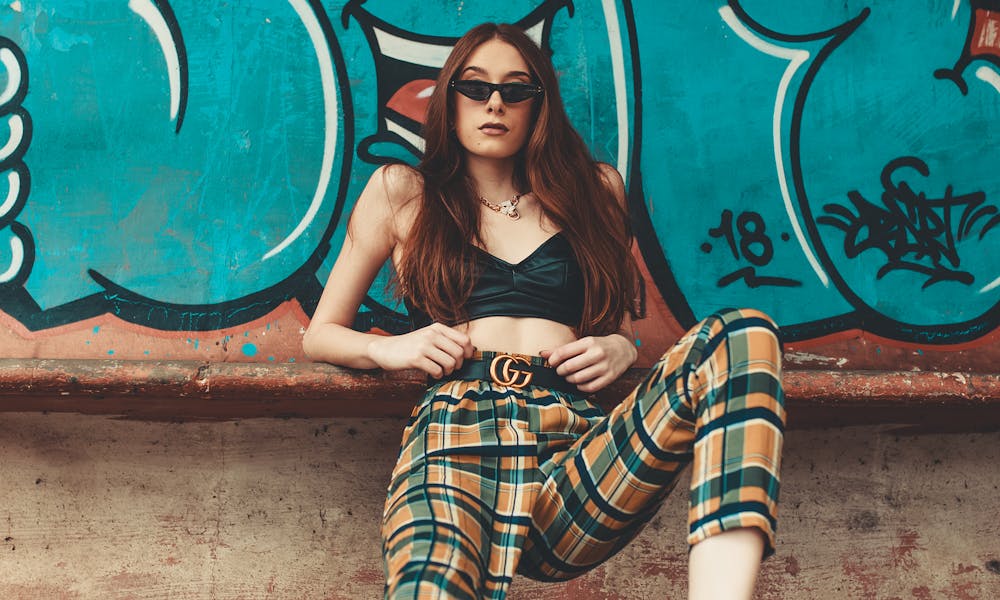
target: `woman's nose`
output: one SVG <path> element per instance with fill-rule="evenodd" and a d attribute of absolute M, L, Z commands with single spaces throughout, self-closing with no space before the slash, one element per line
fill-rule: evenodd
<path fill-rule="evenodd" d="M 488 112 L 504 113 L 504 104 L 499 90 L 494 90 L 487 100 L 487 108 Z"/>

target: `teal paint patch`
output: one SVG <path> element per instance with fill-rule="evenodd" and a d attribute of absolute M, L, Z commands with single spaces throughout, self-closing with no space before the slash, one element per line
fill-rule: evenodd
<path fill-rule="evenodd" d="M 252 343 L 245 343 L 241 349 L 244 355 L 251 357 L 255 356 L 258 352 L 258 349 L 256 345 Z"/>
<path fill-rule="evenodd" d="M 89 34 L 82 34 L 72 33 L 57 27 L 50 30 L 50 42 L 53 49 L 59 52 L 68 52 L 78 45 L 92 45 L 95 39 Z"/>

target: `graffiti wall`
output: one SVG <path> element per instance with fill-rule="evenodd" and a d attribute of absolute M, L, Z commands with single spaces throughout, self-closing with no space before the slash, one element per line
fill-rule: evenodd
<path fill-rule="evenodd" d="M 1000 125 L 1000 2 L 992 0 L 799 2 L 750 0 L 685 5 L 638 0 L 513 0 L 503 3 L 388 0 L 125 1 L 19 0 L 0 6 L 0 353 L 7 356 L 293 361 L 301 354 L 297 344 L 341 243 L 352 204 L 373 170 L 390 159 L 414 162 L 422 150 L 421 123 L 434 76 L 460 33 L 484 20 L 516 22 L 553 55 L 569 114 L 597 158 L 616 166 L 625 177 L 646 284 L 647 318 L 636 325 L 646 358 L 686 327 L 720 307 L 750 304 L 774 314 L 792 347 L 824 364 L 994 369 L 1000 317 Z M 397 332 L 408 326 L 404 307 L 387 293 L 388 267 L 371 288 L 355 327 Z"/>

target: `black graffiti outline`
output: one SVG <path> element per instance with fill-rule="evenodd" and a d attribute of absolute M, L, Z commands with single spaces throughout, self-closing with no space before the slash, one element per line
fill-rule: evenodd
<path fill-rule="evenodd" d="M 168 0 L 151 0 L 164 19 L 172 40 L 177 50 L 179 78 L 180 83 L 177 121 L 174 133 L 179 134 L 186 112 L 189 90 L 189 74 L 188 59 L 181 29 L 175 14 Z"/>
<path fill-rule="evenodd" d="M 834 227 L 845 232 L 844 249 L 846 258 L 854 258 L 870 248 L 880 251 L 886 256 L 886 264 L 877 271 L 876 279 L 880 279 L 894 270 L 905 270 L 927 275 L 923 290 L 939 282 L 950 281 L 970 285 L 975 281 L 972 273 L 960 269 L 961 261 L 956 243 L 965 239 L 982 219 L 990 217 L 981 227 L 978 237 L 981 241 L 989 231 L 1000 224 L 997 206 L 985 205 L 986 195 L 982 191 L 954 196 L 952 185 L 947 186 L 943 198 L 927 198 L 923 192 L 916 193 L 906 180 L 894 181 L 893 176 L 898 170 L 909 168 L 926 177 L 930 174 L 927 164 L 917 157 L 907 156 L 892 160 L 883 169 L 880 180 L 885 190 L 881 196 L 884 208 L 867 200 L 857 190 L 849 191 L 848 197 L 858 214 L 841 204 L 828 204 L 823 208 L 830 216 L 818 217 L 818 223 Z M 964 207 L 958 223 L 953 223 L 953 209 Z"/>
<path fill-rule="evenodd" d="M 38 331 L 72 323 L 105 314 L 112 314 L 126 321 L 162 331 L 210 331 L 240 325 L 267 315 L 283 303 L 295 299 L 311 315 L 323 288 L 315 275 L 330 251 L 330 242 L 342 215 L 352 167 L 352 152 L 346 150 L 342 159 L 334 208 L 329 222 L 312 254 L 288 277 L 262 290 L 231 300 L 218 303 L 194 304 L 171 303 L 153 299 L 118 285 L 96 270 L 88 269 L 88 275 L 104 290 L 43 311 L 23 285 L 0 284 L 0 308 L 30 331 Z M 343 149 L 354 148 L 353 109 L 348 82 L 346 65 L 332 25 L 320 0 L 307 0 L 321 28 L 335 69 L 343 120 Z M 25 250 L 26 262 L 29 256 L 27 244 Z M 34 244 L 30 256 L 34 257 Z"/>
<path fill-rule="evenodd" d="M 670 267 L 654 226 L 645 198 L 645 191 L 641 166 L 643 130 L 642 122 L 643 108 L 643 93 L 641 59 L 638 44 L 638 34 L 632 0 L 623 0 L 623 10 L 629 44 L 633 84 L 633 128 L 631 154 L 632 158 L 629 167 L 627 200 L 633 233 L 641 255 L 657 291 L 666 302 L 675 319 L 686 328 L 697 322 L 694 312 L 683 293 Z"/>
<path fill-rule="evenodd" d="M 629 204 L 639 247 L 657 289 L 680 324 L 689 328 L 698 322 L 695 314 L 680 287 L 661 246 L 645 203 L 638 157 L 641 137 L 642 92 L 637 41 L 633 41 L 632 54 L 635 85 L 635 131 L 636 149 L 630 180 L 636 182 L 629 188 Z M 832 39 L 822 49 L 805 77 L 793 110 L 792 128 L 799 127 L 806 92 L 818 68 L 829 54 L 852 33 L 868 16 L 870 9 L 866 8 L 856 17 L 834 28 L 816 33 L 800 35 L 783 34 L 765 27 L 748 15 L 738 0 L 729 0 L 727 4 L 743 24 L 760 34 L 783 42 L 798 43 Z M 782 338 L 788 341 L 807 339 L 864 326 L 856 311 L 803 323 L 782 326 Z M 631 2 L 626 1 L 626 16 L 631 40 L 637 40 L 634 15 Z M 797 134 L 789 141 L 797 147 Z M 792 178 L 800 163 L 794 162 Z"/>
<path fill-rule="evenodd" d="M 971 0 L 971 7 L 968 32 L 960 55 L 953 67 L 936 69 L 933 74 L 936 78 L 951 81 L 956 84 L 962 95 L 968 95 L 968 84 L 964 78 L 964 71 L 974 60 L 984 60 L 1000 68 L 1000 56 L 987 54 L 973 56 L 970 49 L 976 23 L 975 12 L 980 9 L 1000 12 L 1000 0 Z"/>
<path fill-rule="evenodd" d="M 9 171 L 16 176 L 19 188 L 13 202 L 4 214 L 0 215 L 0 230 L 9 229 L 11 234 L 20 242 L 22 250 L 22 262 L 17 271 L 8 281 L 0 283 L 0 294 L 21 288 L 31 273 L 35 261 L 34 239 L 29 228 L 16 220 L 25 206 L 30 193 L 31 181 L 30 171 L 23 159 L 31 143 L 33 136 L 33 123 L 29 113 L 22 104 L 27 95 L 29 82 L 29 71 L 25 54 L 12 39 L 0 36 L 0 49 L 9 51 L 17 64 L 21 76 L 13 94 L 0 109 L 0 118 L 5 118 L 8 125 L 15 116 L 22 123 L 22 136 L 17 145 L 0 163 L 0 174 Z"/>
<path fill-rule="evenodd" d="M 794 100 L 789 139 L 790 163 L 793 185 L 806 229 L 816 254 L 832 283 L 853 308 L 853 312 L 836 318 L 848 328 L 860 328 L 889 339 L 933 345 L 961 343 L 979 338 L 1000 326 L 1000 302 L 976 317 L 965 321 L 935 325 L 915 325 L 899 321 L 880 312 L 859 297 L 843 278 L 826 250 L 811 210 L 802 167 L 801 145 L 802 118 L 806 101 L 812 84 L 826 60 L 870 15 L 871 9 L 866 7 L 854 18 L 838 27 L 833 40 L 819 49 L 815 60 L 808 66 Z M 801 324 L 787 328 L 796 339 L 811 337 L 809 324 Z M 778 39 L 789 39 L 795 37 L 768 32 Z M 751 21 L 744 20 L 752 28 L 759 27 Z"/>
<path fill-rule="evenodd" d="M 792 44 L 827 40 L 807 67 L 792 104 L 789 138 L 789 163 L 793 185 L 808 235 L 820 262 L 836 288 L 852 307 L 853 311 L 808 322 L 781 326 L 783 339 L 793 341 L 818 337 L 850 329 L 863 329 L 886 338 L 932 345 L 961 343 L 979 338 L 1000 326 L 1000 302 L 973 319 L 941 325 L 921 326 L 901 322 L 879 312 L 859 298 L 840 275 L 824 248 L 810 208 L 805 186 L 801 158 L 801 136 L 803 111 L 811 86 L 819 71 L 833 52 L 861 26 L 871 13 L 871 8 L 865 7 L 854 17 L 834 28 L 816 33 L 801 35 L 783 34 L 763 26 L 748 15 L 738 0 L 731 0 L 727 3 L 742 23 L 759 34 L 772 39 Z M 641 126 L 642 89 L 637 42 L 633 42 L 632 61 L 635 69 L 636 141 L 636 156 L 630 176 L 629 202 L 639 247 L 657 289 L 680 324 L 686 327 L 694 325 L 697 320 L 671 269 L 660 244 L 645 203 L 638 154 Z M 631 3 L 625 2 L 631 40 L 637 40 Z"/>

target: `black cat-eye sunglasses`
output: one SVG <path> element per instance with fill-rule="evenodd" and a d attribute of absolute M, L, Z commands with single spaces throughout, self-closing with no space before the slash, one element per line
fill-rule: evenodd
<path fill-rule="evenodd" d="M 486 101 L 495 91 L 499 91 L 504 103 L 518 103 L 542 94 L 544 90 L 540 85 L 521 82 L 513 82 L 497 84 L 479 80 L 452 80 L 449 84 L 450 88 L 475 101 Z"/>

